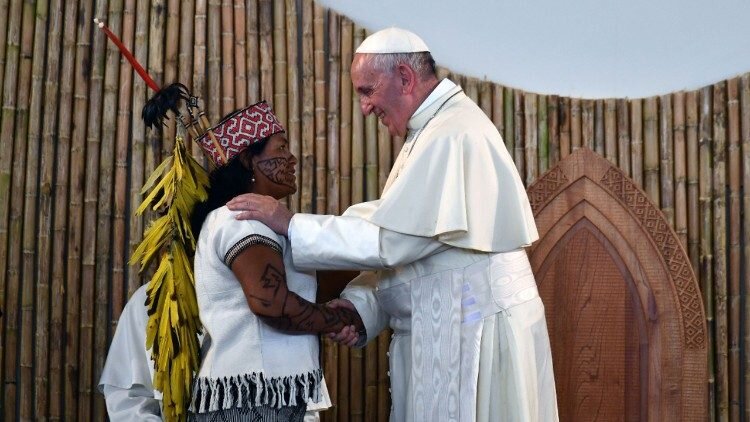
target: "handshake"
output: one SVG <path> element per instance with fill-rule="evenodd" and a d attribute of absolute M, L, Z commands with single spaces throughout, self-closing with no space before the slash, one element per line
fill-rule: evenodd
<path fill-rule="evenodd" d="M 325 303 L 328 308 L 337 309 L 353 316 L 353 324 L 346 325 L 337 332 L 331 332 L 325 333 L 326 337 L 337 343 L 351 347 L 355 346 L 360 342 L 360 338 L 364 338 L 366 334 L 364 326 L 362 321 L 354 306 L 349 300 L 337 298 Z"/>

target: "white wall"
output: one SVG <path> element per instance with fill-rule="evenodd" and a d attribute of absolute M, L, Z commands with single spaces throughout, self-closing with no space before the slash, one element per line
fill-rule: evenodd
<path fill-rule="evenodd" d="M 459 73 L 486 79 L 505 85 L 533 92 L 587 98 L 652 96 L 684 89 L 694 89 L 750 71 L 750 0 L 717 0 L 712 2 L 693 0 L 439 0 L 428 1 L 408 0 L 318 0 L 322 4 L 338 11 L 369 30 L 376 30 L 391 26 L 406 28 L 420 35 L 430 47 L 437 62 Z"/>

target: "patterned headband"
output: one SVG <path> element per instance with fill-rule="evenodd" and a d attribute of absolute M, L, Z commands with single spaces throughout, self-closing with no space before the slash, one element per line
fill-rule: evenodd
<path fill-rule="evenodd" d="M 228 116 L 197 139 L 196 141 L 207 156 L 211 158 L 217 167 L 223 166 L 234 158 L 242 151 L 254 143 L 278 133 L 285 131 L 283 127 L 266 102 L 262 101 L 258 103 L 237 111 Z M 214 137 L 209 136 L 212 132 Z"/>

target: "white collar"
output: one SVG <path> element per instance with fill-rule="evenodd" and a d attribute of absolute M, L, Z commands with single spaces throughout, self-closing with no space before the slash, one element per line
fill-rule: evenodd
<path fill-rule="evenodd" d="M 421 104 L 411 117 L 414 117 L 421 112 L 430 105 L 436 101 L 446 93 L 456 86 L 456 84 L 448 79 L 445 78 L 438 84 L 428 96 Z"/>

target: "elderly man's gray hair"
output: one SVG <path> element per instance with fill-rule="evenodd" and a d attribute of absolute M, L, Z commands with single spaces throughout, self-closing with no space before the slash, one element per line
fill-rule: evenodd
<path fill-rule="evenodd" d="M 376 54 L 368 54 L 369 64 L 375 69 L 380 71 L 387 72 L 395 70 L 398 65 L 405 64 L 412 68 L 419 77 L 423 79 L 432 76 L 436 74 L 435 64 L 434 60 L 429 52 L 420 52 L 418 53 L 398 53 Z"/>

